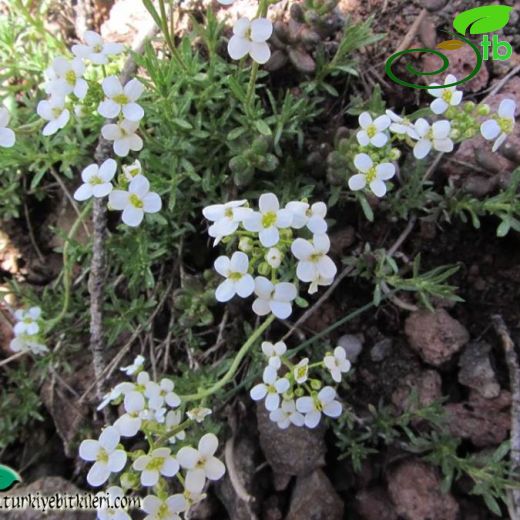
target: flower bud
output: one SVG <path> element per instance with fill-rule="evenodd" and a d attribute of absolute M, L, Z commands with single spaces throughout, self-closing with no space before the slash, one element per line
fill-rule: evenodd
<path fill-rule="evenodd" d="M 469 101 L 464 104 L 464 110 L 466 113 L 470 113 L 474 110 L 476 105 L 474 102 L 470 101 Z"/>
<path fill-rule="evenodd" d="M 453 139 L 457 140 L 461 137 L 461 133 L 459 129 L 453 128 L 450 133 L 450 137 Z"/>
<path fill-rule="evenodd" d="M 258 273 L 263 276 L 268 276 L 270 272 L 271 269 L 269 265 L 265 262 L 261 262 L 258 267 Z"/>
<path fill-rule="evenodd" d="M 302 397 L 304 394 L 304 389 L 300 387 L 297 387 L 294 392 L 295 397 Z"/>
<path fill-rule="evenodd" d="M 249 237 L 241 237 L 239 241 L 238 248 L 240 250 L 245 253 L 248 253 L 252 251 L 253 247 L 253 240 Z"/>
<path fill-rule="evenodd" d="M 488 116 L 491 110 L 489 105 L 487 104 L 479 104 L 477 108 L 477 113 L 482 116 Z"/>
<path fill-rule="evenodd" d="M 268 250 L 268 251 L 265 256 L 265 260 L 273 269 L 277 269 L 281 264 L 283 256 L 279 249 L 273 247 Z"/>
<path fill-rule="evenodd" d="M 120 476 L 120 480 L 121 486 L 124 490 L 138 489 L 140 485 L 140 479 L 137 473 L 131 471 L 127 471 Z"/>
<path fill-rule="evenodd" d="M 322 382 L 320 380 L 316 379 L 311 379 L 310 382 L 311 388 L 314 390 L 320 390 L 322 386 Z"/>
<path fill-rule="evenodd" d="M 390 159 L 393 161 L 397 161 L 401 156 L 401 151 L 397 148 L 392 148 L 390 151 Z"/>

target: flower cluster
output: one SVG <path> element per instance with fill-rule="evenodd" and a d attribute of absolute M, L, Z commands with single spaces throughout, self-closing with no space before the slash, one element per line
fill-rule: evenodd
<path fill-rule="evenodd" d="M 32 307 L 27 310 L 19 309 L 15 311 L 14 315 L 16 322 L 13 328 L 14 337 L 10 343 L 10 349 L 14 352 L 18 352 L 29 351 L 36 355 L 41 355 L 48 352 L 48 348 L 42 343 L 40 338 L 41 328 L 41 309 L 38 307 Z"/>
<path fill-rule="evenodd" d="M 135 381 L 125 381 L 117 385 L 104 399 L 97 409 L 101 409 L 110 404 L 123 406 L 125 412 L 114 423 L 104 429 L 98 439 L 84 439 L 79 448 L 79 455 L 83 460 L 94 463 L 87 474 L 87 482 L 94 487 L 102 486 L 115 474 L 123 473 L 119 476 L 120 486 L 112 486 L 106 492 L 120 497 L 131 491 L 136 491 L 143 487 L 148 489 L 149 493 L 142 502 L 142 510 L 147 514 L 146 519 L 169 518 L 176 519 L 205 496 L 203 492 L 207 481 L 217 481 L 225 474 L 225 466 L 215 455 L 218 448 L 218 438 L 210 432 L 201 437 L 196 448 L 186 444 L 187 429 L 195 421 L 201 421 L 208 413 L 203 410 L 192 410 L 187 413 L 189 419 L 183 419 L 185 406 L 175 391 L 175 383 L 166 377 L 156 383 L 143 368 L 144 357 L 138 356 L 132 365 L 121 369 L 128 375 L 135 376 Z M 148 444 L 147 450 L 126 450 L 121 440 L 133 438 L 141 434 Z M 108 517 L 107 507 L 98 512 L 98 518 Z M 180 492 L 172 494 L 171 480 L 176 477 L 175 489 Z M 120 510 L 122 518 L 127 518 L 125 510 Z M 174 445 L 181 446 L 174 451 Z"/>
<path fill-rule="evenodd" d="M 463 93 L 450 85 L 457 81 L 455 76 L 449 74 L 444 81 L 445 88 L 435 83 L 431 84 L 427 92 L 435 98 L 429 106 L 433 115 L 446 118 L 430 122 L 422 116 L 413 122 L 389 110 L 373 119 L 370 113 L 364 111 L 359 117 L 360 129 L 355 133 L 359 147 L 352 160 L 357 173 L 351 176 L 348 181 L 349 188 L 354 191 L 362 190 L 368 187 L 376 197 L 383 197 L 387 191 L 386 182 L 394 177 L 396 170 L 394 162 L 400 157 L 401 153 L 399 149 L 392 146 L 397 142 L 404 142 L 413 149 L 413 154 L 416 159 L 423 160 L 433 150 L 445 153 L 453 151 L 455 142 L 473 137 L 480 131 L 484 139 L 495 140 L 492 150 L 496 151 L 514 129 L 516 104 L 510 99 L 503 100 L 496 115 L 481 123 L 480 116 L 487 116 L 490 112 L 489 105 L 479 105 L 469 102 L 462 104 Z"/>
<path fill-rule="evenodd" d="M 10 114 L 6 108 L 0 106 L 0 147 L 9 148 L 14 146 L 16 138 L 13 130 L 8 127 L 9 122 L 10 118 Z"/>
<path fill-rule="evenodd" d="M 270 412 L 269 418 L 284 430 L 291 425 L 315 428 L 319 423 L 323 415 L 333 418 L 339 417 L 342 412 L 342 405 L 336 398 L 336 391 L 331 385 L 324 385 L 322 381 L 316 377 L 312 378 L 308 375 L 311 369 L 321 369 L 326 368 L 334 382 L 341 383 L 342 375 L 350 370 L 350 364 L 342 347 L 338 347 L 331 353 L 327 353 L 322 361 L 309 366 L 309 358 L 305 357 L 296 364 L 291 363 L 286 356 L 287 347 L 284 342 L 280 341 L 276 343 L 262 342 L 262 350 L 268 362 L 263 372 L 263 381 L 252 388 L 250 392 L 251 398 L 256 401 L 264 400 L 265 407 Z"/>
<path fill-rule="evenodd" d="M 246 205 L 246 200 L 235 201 L 204 207 L 203 214 L 212 223 L 208 232 L 215 240 L 215 245 L 221 241 L 235 245 L 240 249 L 229 256 L 219 256 L 214 263 L 215 270 L 226 279 L 218 286 L 215 296 L 218 301 L 227 302 L 237 295 L 244 299 L 254 294 L 253 311 L 260 316 L 272 314 L 281 319 L 289 317 L 292 312 L 292 306 L 298 295 L 299 282 L 310 283 L 309 293 L 315 292 L 318 285 L 330 285 L 337 271 L 335 264 L 327 254 L 330 247 L 325 217 L 327 210 L 326 205 L 321 202 L 311 205 L 304 201 L 291 201 L 282 209 L 277 197 L 270 192 L 259 197 L 259 210 L 255 211 Z M 294 238 L 294 230 L 306 231 L 308 238 Z"/>
<path fill-rule="evenodd" d="M 83 182 L 74 193 L 74 198 L 79 201 L 84 201 L 93 197 L 100 198 L 108 195 L 109 209 L 122 211 L 122 221 L 130 227 L 136 227 L 142 222 L 145 213 L 155 213 L 161 210 L 162 204 L 160 197 L 157 193 L 150 191 L 150 184 L 147 178 L 143 175 L 141 165 L 137 159 L 132 165 L 122 167 L 123 174 L 118 177 L 118 184 L 115 190 L 112 183 L 117 169 L 117 162 L 112 159 L 108 159 L 100 165 L 92 163 L 82 171 L 81 176 Z"/>

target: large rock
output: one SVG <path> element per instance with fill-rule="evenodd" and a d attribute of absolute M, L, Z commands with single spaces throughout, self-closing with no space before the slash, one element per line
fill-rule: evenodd
<path fill-rule="evenodd" d="M 471 391 L 467 402 L 459 403 L 451 403 L 445 406 L 448 417 L 448 427 L 451 434 L 464 439 L 470 439 L 473 444 L 478 447 L 495 446 L 506 439 L 511 425 L 510 415 L 511 395 L 508 391 L 502 390 L 496 399 L 485 399 L 477 391 Z"/>
<path fill-rule="evenodd" d="M 423 310 L 412 313 L 407 319 L 405 325 L 405 332 L 411 348 L 417 352 L 425 362 L 435 366 L 439 366 L 447 361 L 456 353 L 468 342 L 470 337 L 468 332 L 464 326 L 459 322 L 451 317 L 444 309 L 438 309 L 433 312 Z"/>
<path fill-rule="evenodd" d="M 392 471 L 388 478 L 388 486 L 389 492 L 398 514 L 405 520 L 454 520 L 458 517 L 459 506 L 451 494 L 441 492 L 441 480 L 437 471 L 429 465 L 417 459 L 409 459 Z"/>
<path fill-rule="evenodd" d="M 398 516 L 387 492 L 383 487 L 378 486 L 362 490 L 356 494 L 355 503 L 356 510 L 362 520 L 397 520 Z"/>
<path fill-rule="evenodd" d="M 263 404 L 257 405 L 257 417 L 261 448 L 275 475 L 275 487 L 279 490 L 285 488 L 291 476 L 297 476 L 309 474 L 315 469 L 325 464 L 325 457 L 326 448 L 324 439 L 325 427 L 323 422 L 315 429 L 291 426 L 286 430 L 281 429 L 269 419 L 269 413 Z"/>
<path fill-rule="evenodd" d="M 500 393 L 500 386 L 497 381 L 496 376 L 490 361 L 489 354 L 492 348 L 490 344 L 484 341 L 472 342 L 465 347 L 459 360 L 459 369 L 458 379 L 461 384 L 473 389 L 477 391 L 483 398 L 496 398 Z"/>
<path fill-rule="evenodd" d="M 298 477 L 291 498 L 290 510 L 285 520 L 342 520 L 343 516 L 344 504 L 337 494 L 329 480 L 320 468 L 308 475 Z"/>

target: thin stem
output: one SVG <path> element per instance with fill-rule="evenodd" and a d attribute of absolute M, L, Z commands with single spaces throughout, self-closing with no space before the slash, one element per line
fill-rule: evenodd
<path fill-rule="evenodd" d="M 71 240 L 73 239 L 79 227 L 92 207 L 92 201 L 89 201 L 85 206 L 74 223 L 69 232 L 63 246 L 63 275 L 64 297 L 63 305 L 60 312 L 49 324 L 46 333 L 48 334 L 63 318 L 67 312 L 69 306 L 70 300 L 71 279 L 68 252 Z"/>
<path fill-rule="evenodd" d="M 175 46 L 171 36 L 168 24 L 168 18 L 165 5 L 164 0 L 159 0 L 159 5 L 161 16 L 161 28 L 164 34 L 167 44 L 170 49 L 174 58 L 176 59 L 186 73 L 188 71 L 187 67 L 178 50 Z"/>
<path fill-rule="evenodd" d="M 222 388 L 230 381 L 231 381 L 239 367 L 241 362 L 256 341 L 271 324 L 274 320 L 275 316 L 271 315 L 257 328 L 239 350 L 230 367 L 222 379 L 210 387 L 197 393 L 180 396 L 180 397 L 183 402 L 200 400 L 213 394 Z"/>

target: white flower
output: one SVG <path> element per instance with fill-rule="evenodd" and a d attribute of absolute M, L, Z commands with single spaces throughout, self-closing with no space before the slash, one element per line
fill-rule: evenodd
<path fill-rule="evenodd" d="M 114 159 L 108 159 L 99 166 L 96 164 L 92 164 L 88 166 L 82 171 L 81 176 L 83 183 L 75 192 L 73 196 L 75 200 L 82 201 L 86 200 L 92 197 L 100 198 L 106 196 L 112 191 L 113 187 L 110 181 L 113 179 L 118 165 Z"/>
<path fill-rule="evenodd" d="M 96 495 L 104 500 L 108 499 L 109 504 L 102 507 L 97 510 L 97 520 L 132 520 L 129 515 L 124 509 L 115 507 L 117 498 L 117 504 L 125 495 L 123 489 L 117 486 L 111 486 L 104 492 L 100 492 Z"/>
<path fill-rule="evenodd" d="M 387 114 L 391 121 L 389 128 L 390 131 L 397 134 L 405 134 L 414 139 L 418 139 L 419 137 L 416 131 L 413 123 L 407 119 L 400 116 L 394 112 L 390 110 L 386 110 L 386 114 Z"/>
<path fill-rule="evenodd" d="M 178 395 L 174 391 L 174 382 L 165 378 L 160 381 L 160 384 L 155 383 L 148 385 L 145 391 L 145 395 L 149 400 L 149 405 L 154 409 L 158 409 L 162 407 L 165 402 L 169 407 L 174 408 L 178 407 L 180 405 L 181 401 Z"/>
<path fill-rule="evenodd" d="M 265 406 L 268 411 L 272 411 L 278 408 L 280 403 L 280 395 L 286 392 L 290 388 L 290 384 L 288 378 L 278 378 L 277 371 L 273 366 L 268 366 L 264 369 L 263 376 L 263 383 L 258 384 L 253 387 L 250 392 L 251 398 L 256 401 L 261 400 L 265 398 Z"/>
<path fill-rule="evenodd" d="M 213 433 L 207 433 L 200 438 L 197 450 L 190 446 L 181 448 L 177 454 L 177 459 L 182 468 L 187 469 L 186 479 L 190 478 L 190 488 L 198 491 L 203 489 L 206 478 L 213 481 L 219 480 L 225 474 L 225 466 L 219 459 L 214 456 L 218 448 L 218 439 Z"/>
<path fill-rule="evenodd" d="M 324 277 L 318 272 L 316 272 L 314 278 L 310 281 L 310 285 L 308 291 L 309 294 L 313 294 L 317 292 L 318 288 L 318 286 L 328 286 L 332 284 L 334 279 L 333 277 Z"/>
<path fill-rule="evenodd" d="M 384 181 L 391 179 L 395 174 L 395 166 L 391 163 L 387 162 L 378 164 L 374 164 L 370 156 L 364 153 L 355 155 L 354 164 L 357 170 L 361 172 L 350 177 L 348 181 L 349 188 L 354 191 L 364 189 L 368 183 L 372 192 L 378 197 L 383 197 L 386 193 L 387 189 Z"/>
<path fill-rule="evenodd" d="M 171 410 L 166 414 L 165 421 L 166 430 L 169 431 L 175 428 L 181 424 L 182 420 L 182 413 L 178 410 Z M 178 440 L 184 440 L 186 436 L 185 430 L 181 430 L 173 436 L 169 438 L 169 442 L 173 444 Z"/>
<path fill-rule="evenodd" d="M 258 18 L 251 21 L 247 18 L 240 18 L 235 23 L 233 29 L 233 35 L 228 43 L 228 53 L 232 59 L 238 60 L 249 54 L 253 60 L 260 64 L 264 64 L 269 60 L 271 53 L 269 46 L 266 42 L 271 36 L 273 29 L 272 22 L 265 18 Z"/>
<path fill-rule="evenodd" d="M 291 225 L 294 229 L 300 229 L 306 226 L 314 234 L 322 234 L 327 232 L 327 225 L 325 218 L 327 211 L 327 207 L 325 203 L 321 202 L 317 202 L 311 205 L 306 202 L 300 201 L 291 201 L 285 207 L 292 213 L 293 217 Z"/>
<path fill-rule="evenodd" d="M 188 418 L 198 423 L 202 423 L 204 421 L 205 417 L 212 414 L 212 413 L 211 409 L 202 407 L 198 407 L 187 411 L 187 414 Z"/>
<path fill-rule="evenodd" d="M 304 425 L 304 416 L 296 410 L 295 400 L 288 400 L 284 399 L 279 409 L 271 411 L 269 415 L 270 420 L 276 423 L 280 429 L 287 429 L 291 423 L 300 427 Z"/>
<path fill-rule="evenodd" d="M 278 248 L 272 247 L 267 252 L 264 257 L 265 261 L 269 264 L 268 265 L 274 269 L 276 269 L 281 266 L 282 258 L 282 254 Z"/>
<path fill-rule="evenodd" d="M 95 461 L 87 476 L 87 480 L 90 485 L 95 487 L 100 486 L 107 481 L 111 473 L 119 473 L 124 467 L 127 460 L 127 453 L 122 449 L 117 449 L 120 439 L 120 435 L 117 429 L 112 426 L 108 426 L 101 434 L 98 440 L 86 439 L 80 445 L 79 450 L 79 454 L 82 459 L 86 461 Z"/>
<path fill-rule="evenodd" d="M 244 299 L 253 293 L 255 286 L 254 280 L 252 276 L 248 274 L 249 262 L 248 256 L 242 252 L 234 252 L 231 259 L 225 256 L 221 256 L 216 259 L 214 263 L 215 270 L 221 275 L 226 278 L 217 288 L 215 294 L 217 301 L 222 302 L 227 302 L 237 294 Z"/>
<path fill-rule="evenodd" d="M 246 230 L 253 232 L 259 232 L 259 237 L 261 244 L 265 247 L 271 247 L 276 245 L 279 241 L 279 229 L 286 228 L 290 226 L 292 222 L 292 213 L 287 209 L 280 209 L 279 202 L 276 196 L 272 193 L 268 193 L 260 195 L 259 202 L 259 212 L 253 212 L 244 219 L 243 225 Z"/>
<path fill-rule="evenodd" d="M 205 207 L 202 212 L 205 218 L 215 223 L 208 228 L 208 234 L 212 237 L 216 238 L 214 246 L 220 241 L 222 237 L 231 235 L 237 230 L 240 223 L 246 216 L 253 211 L 249 208 L 241 207 L 248 201 L 244 200 L 231 201 L 224 204 L 216 204 Z"/>
<path fill-rule="evenodd" d="M 8 148 L 14 146 L 16 138 L 13 130 L 7 127 L 10 119 L 10 115 L 8 111 L 5 107 L 0 107 L 0 147 Z"/>
<path fill-rule="evenodd" d="M 501 146 L 506 139 L 508 134 L 511 134 L 515 125 L 515 119 L 516 103 L 510 99 L 505 99 L 501 101 L 498 110 L 498 117 L 495 119 L 491 119 L 483 122 L 480 128 L 482 136 L 487 140 L 492 140 L 496 139 L 491 150 L 494 152 Z"/>
<path fill-rule="evenodd" d="M 46 346 L 38 342 L 35 337 L 31 335 L 22 334 L 13 338 L 10 342 L 9 348 L 10 346 L 11 351 L 16 352 L 29 351 L 36 355 L 42 355 L 48 352 L 49 350 Z"/>
<path fill-rule="evenodd" d="M 133 180 L 133 178 L 137 176 L 138 175 L 142 174 L 142 168 L 139 160 L 136 159 L 133 164 L 122 166 L 122 170 L 125 177 L 129 182 Z"/>
<path fill-rule="evenodd" d="M 293 254 L 299 261 L 297 265 L 297 275 L 298 279 L 304 282 L 314 282 L 318 275 L 327 280 L 335 277 L 337 269 L 334 263 L 327 254 L 330 248 L 330 241 L 327 235 L 314 235 L 312 242 L 306 240 L 298 237 L 291 245 L 291 250 Z"/>
<path fill-rule="evenodd" d="M 308 396 L 301 397 L 296 400 L 296 409 L 305 416 L 305 425 L 309 428 L 314 428 L 319 424 L 322 413 L 330 417 L 336 418 L 340 416 L 342 411 L 342 407 L 339 401 L 335 400 L 336 394 L 335 390 L 331 386 L 326 386 L 316 395 L 312 397 Z"/>
<path fill-rule="evenodd" d="M 297 384 L 302 384 L 308 380 L 309 358 L 303 358 L 293 369 L 293 376 Z"/>
<path fill-rule="evenodd" d="M 122 52 L 124 48 L 123 44 L 116 43 L 105 43 L 100 35 L 93 31 L 86 31 L 83 35 L 83 40 L 86 44 L 77 44 L 72 46 L 71 49 L 72 53 L 77 57 L 90 60 L 93 64 L 103 65 L 108 63 L 108 56 L 112 55 L 116 55 Z"/>
<path fill-rule="evenodd" d="M 278 319 L 286 319 L 292 312 L 292 302 L 297 296 L 297 290 L 294 284 L 286 282 L 280 282 L 275 285 L 269 280 L 262 276 L 255 278 L 255 293 L 257 296 L 253 303 L 253 311 L 259 316 L 268 315 L 271 311 Z"/>
<path fill-rule="evenodd" d="M 133 469 L 141 472 L 140 479 L 142 485 L 148 487 L 154 486 L 158 483 L 160 475 L 167 477 L 173 477 L 179 470 L 179 464 L 175 458 L 173 457 L 169 448 L 164 447 L 155 449 L 149 454 L 138 457 L 133 464 Z"/>
<path fill-rule="evenodd" d="M 49 136 L 55 134 L 60 129 L 66 126 L 70 118 L 70 114 L 69 110 L 65 108 L 64 99 L 55 95 L 48 100 L 41 100 L 37 106 L 37 112 L 40 117 L 48 121 L 42 131 L 43 136 Z"/>
<path fill-rule="evenodd" d="M 418 142 L 415 145 L 413 151 L 414 156 L 418 159 L 423 159 L 431 151 L 432 147 L 437 151 L 447 153 L 453 150 L 454 145 L 449 136 L 451 128 L 450 122 L 446 120 L 438 121 L 434 122 L 432 126 L 423 118 L 419 118 L 415 123 L 415 129 L 419 138 Z"/>
<path fill-rule="evenodd" d="M 21 309 L 16 310 L 14 314 L 17 321 L 13 329 L 15 335 L 20 335 L 24 334 L 29 335 L 34 335 L 38 333 L 40 329 L 38 322 L 41 315 L 41 308 L 35 306 L 27 310 Z"/>
<path fill-rule="evenodd" d="M 277 370 L 281 367 L 281 362 L 280 357 L 285 353 L 287 349 L 286 344 L 282 341 L 277 342 L 274 344 L 270 342 L 264 341 L 261 346 L 262 350 L 264 354 L 268 359 L 268 364 Z"/>
<path fill-rule="evenodd" d="M 135 389 L 135 384 L 128 382 L 123 382 L 118 384 L 108 393 L 103 396 L 103 400 L 97 408 L 98 412 L 104 408 L 109 404 L 128 392 L 129 392 Z"/>
<path fill-rule="evenodd" d="M 145 359 L 142 355 L 137 355 L 132 364 L 128 366 L 120 368 L 120 370 L 130 376 L 140 371 L 144 365 Z"/>
<path fill-rule="evenodd" d="M 112 209 L 123 211 L 122 216 L 123 222 L 129 226 L 134 227 L 138 226 L 142 222 L 145 213 L 155 213 L 161 210 L 162 204 L 160 197 L 157 193 L 149 191 L 150 185 L 148 180 L 142 175 L 137 175 L 129 184 L 128 191 L 120 190 L 113 190 L 109 196 L 109 204 Z"/>
<path fill-rule="evenodd" d="M 438 115 L 442 114 L 451 106 L 456 106 L 460 104 L 464 92 L 456 90 L 456 86 L 451 87 L 428 89 L 429 94 L 436 98 L 431 104 L 430 107 L 433 113 Z M 444 81 L 444 85 L 455 83 L 458 79 L 453 75 L 449 74 Z M 432 83 L 429 87 L 434 87 L 439 86 L 439 83 Z"/>
<path fill-rule="evenodd" d="M 368 112 L 363 112 L 359 117 L 359 123 L 362 130 L 358 131 L 356 135 L 358 142 L 361 146 L 366 146 L 370 144 L 378 148 L 382 147 L 388 142 L 388 135 L 384 132 L 390 125 L 390 118 L 386 115 L 382 115 L 373 120 L 371 116 Z"/>
<path fill-rule="evenodd" d="M 205 498 L 207 494 L 201 493 L 205 485 L 205 480 L 199 478 L 200 474 L 193 472 L 188 472 L 185 479 L 184 486 L 184 491 L 183 496 L 184 496 L 189 507 Z"/>
<path fill-rule="evenodd" d="M 126 392 L 124 396 L 124 406 L 126 413 L 121 416 L 115 421 L 114 425 L 123 437 L 134 437 L 140 429 L 142 424 L 142 415 L 145 410 L 146 402 L 142 393 L 133 389 L 132 391 Z"/>
<path fill-rule="evenodd" d="M 346 357 L 346 352 L 343 347 L 337 346 L 334 350 L 333 354 L 328 354 L 325 356 L 323 361 L 326 368 L 328 368 L 334 381 L 340 383 L 342 378 L 341 374 L 349 371 L 351 367 L 351 363 Z"/>
<path fill-rule="evenodd" d="M 114 118 L 122 112 L 125 118 L 130 121 L 137 122 L 144 116 L 144 109 L 135 101 L 140 97 L 144 90 L 144 86 L 138 79 L 132 79 L 123 87 L 119 79 L 113 75 L 103 79 L 102 86 L 106 99 L 99 104 L 98 109 L 99 114 L 108 119 Z"/>
<path fill-rule="evenodd" d="M 53 78 L 48 85 L 48 93 L 52 96 L 64 97 L 72 93 L 80 100 L 84 98 L 88 90 L 88 84 L 83 78 L 85 67 L 83 62 L 80 58 L 75 58 L 70 61 L 60 56 L 55 58 L 52 64 L 53 73 Z"/>
<path fill-rule="evenodd" d="M 143 141 L 136 133 L 139 123 L 125 119 L 117 123 L 104 125 L 101 130 L 102 136 L 109 141 L 114 141 L 113 147 L 115 154 L 121 157 L 126 157 L 131 149 L 133 151 L 140 151 L 143 147 Z"/>
<path fill-rule="evenodd" d="M 175 494 L 164 500 L 154 495 L 149 495 L 144 498 L 142 504 L 142 509 L 147 515 L 144 520 L 181 520 L 181 516 L 178 514 L 187 510 L 187 504 L 185 498 L 180 494 Z"/>

